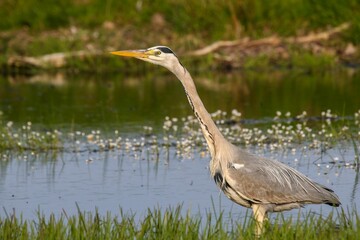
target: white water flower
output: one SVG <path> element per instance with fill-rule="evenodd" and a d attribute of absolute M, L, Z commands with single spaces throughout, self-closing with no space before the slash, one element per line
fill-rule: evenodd
<path fill-rule="evenodd" d="M 241 114 L 238 110 L 234 109 L 232 111 L 232 115 L 236 117 L 240 117 L 241 115 Z"/>

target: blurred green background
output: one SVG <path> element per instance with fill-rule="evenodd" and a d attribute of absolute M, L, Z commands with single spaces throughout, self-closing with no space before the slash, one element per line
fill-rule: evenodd
<path fill-rule="evenodd" d="M 192 34 L 213 40 L 219 38 L 235 38 L 242 34 L 254 37 L 261 37 L 274 33 L 281 35 L 292 35 L 304 30 L 324 28 L 331 26 L 335 26 L 344 22 L 351 22 L 352 30 L 345 37 L 356 44 L 360 43 L 360 2 L 356 0 L 274 0 L 270 1 L 264 0 L 255 1 L 251 0 L 221 0 L 217 1 L 205 0 L 196 1 L 188 0 L 171 0 L 167 1 L 157 0 L 129 0 L 115 1 L 109 0 L 105 1 L 99 0 L 67 0 L 57 1 L 51 0 L 47 1 L 39 0 L 1 0 L 0 5 L 0 13 L 1 19 L 0 30 L 10 30 L 27 27 L 35 31 L 54 29 L 75 25 L 85 28 L 95 28 L 100 26 L 106 21 L 111 21 L 120 26 L 132 25 L 141 28 L 152 29 L 151 24 L 156 20 L 152 19 L 155 14 L 161 14 L 169 30 L 182 34 Z M 159 32 L 164 29 L 155 29 Z"/>
<path fill-rule="evenodd" d="M 72 122 L 84 124 L 88 122 L 97 126 L 99 122 L 110 124 L 118 122 L 141 121 L 145 113 L 151 123 L 160 121 L 167 115 L 180 117 L 192 113 L 185 100 L 174 106 L 171 97 L 184 94 L 176 81 L 173 85 L 157 78 L 173 79 L 165 69 L 130 59 L 122 59 L 109 55 L 108 51 L 135 48 L 144 48 L 156 45 L 167 45 L 174 49 L 194 77 L 210 112 L 220 109 L 230 111 L 235 107 L 251 118 L 271 117 L 278 110 L 298 114 L 305 110 L 314 116 L 330 107 L 340 115 L 350 115 L 358 109 L 359 103 L 356 97 L 359 87 L 359 74 L 357 70 L 360 65 L 358 47 L 360 43 L 360 1 L 350 0 L 257 0 L 230 1 L 190 0 L 124 0 L 120 1 L 78 0 L 49 1 L 35 0 L 1 0 L 0 5 L 0 63 L 5 77 L 0 78 L 0 106 L 7 119 L 19 122 L 33 121 L 38 123 L 59 124 Z M 329 31 L 346 23 L 349 27 L 328 39 L 301 45 L 294 44 L 259 47 L 250 51 L 229 49 L 198 57 L 188 56 L 187 52 L 201 48 L 217 41 L 242 39 L 249 41 L 275 36 L 281 39 L 316 34 Z M 37 76 L 39 69 L 30 64 L 27 56 L 37 58 L 52 53 L 72 53 L 81 51 L 93 54 L 79 57 L 73 56 L 68 58 L 66 64 L 58 68 L 40 69 L 51 73 L 45 76 Z M 251 71 L 234 71 L 230 77 L 223 73 L 232 71 L 232 59 L 236 62 L 238 69 Z M 122 85 L 128 78 L 142 81 L 130 81 L 129 86 Z M 227 83 L 229 87 L 223 88 L 218 81 Z M 112 84 L 120 84 L 114 89 Z M 17 76 L 26 74 L 26 78 Z"/>
<path fill-rule="evenodd" d="M 97 51 L 106 51 L 120 48 L 147 47 L 160 44 L 172 46 L 179 54 L 205 46 L 215 41 L 241 39 L 247 38 L 256 39 L 272 36 L 288 37 L 293 36 L 300 36 L 330 29 L 344 23 L 350 23 L 350 28 L 320 46 L 333 49 L 331 56 L 343 51 L 349 43 L 355 46 L 360 45 L 360 0 L 274 0 L 270 1 L 264 0 L 227 0 L 212 1 L 208 0 L 193 1 L 189 0 L 124 0 L 120 1 L 84 0 L 45 1 L 41 0 L 1 0 L 0 5 L 0 53 L 0 63 L 8 64 L 10 56 L 35 56 L 58 52 L 68 52 L 82 50 Z M 70 64 L 72 68 L 77 67 L 82 68 L 83 62 Z M 94 67 L 88 63 L 84 68 L 89 70 Z M 296 47 L 288 50 L 293 53 L 299 51 Z M 213 63 L 213 59 L 206 58 L 207 63 Z M 357 59 L 359 54 L 357 53 L 352 59 Z M 300 50 L 307 53 L 310 50 Z"/>

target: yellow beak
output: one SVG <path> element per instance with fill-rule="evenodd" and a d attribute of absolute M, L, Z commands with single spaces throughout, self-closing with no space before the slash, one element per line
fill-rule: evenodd
<path fill-rule="evenodd" d="M 127 50 L 123 51 L 118 51 L 110 52 L 111 54 L 121 56 L 127 57 L 144 58 L 148 58 L 148 54 L 143 50 Z"/>

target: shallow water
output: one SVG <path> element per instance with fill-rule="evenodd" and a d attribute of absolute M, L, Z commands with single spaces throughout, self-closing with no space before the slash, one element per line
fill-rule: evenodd
<path fill-rule="evenodd" d="M 177 155 L 174 148 L 162 148 L 158 157 L 151 154 L 144 148 L 143 152 L 119 150 L 102 152 L 86 151 L 76 152 L 66 151 L 58 153 L 51 152 L 41 153 L 32 152 L 18 153 L 10 151 L 0 152 L 0 203 L 3 210 L 0 215 L 13 211 L 27 218 L 36 218 L 38 210 L 47 215 L 51 213 L 60 214 L 63 210 L 68 214 L 77 214 L 76 202 L 81 210 L 92 211 L 97 208 L 101 214 L 109 210 L 116 215 L 121 207 L 125 212 L 137 213 L 139 217 L 148 208 L 176 206 L 180 204 L 194 213 L 224 210 L 225 214 L 231 212 L 233 216 L 241 218 L 246 215 L 246 209 L 234 204 L 219 191 L 210 177 L 208 168 L 209 156 L 194 149 L 191 158 L 184 158 Z M 130 138 L 142 136 L 144 126 L 153 126 L 155 134 L 161 136 L 163 120 L 167 116 L 181 118 L 192 114 L 180 85 L 171 75 L 138 77 L 78 76 L 73 77 L 44 75 L 21 79 L 15 78 L 0 78 L 0 109 L 3 113 L 2 124 L 13 120 L 14 125 L 21 126 L 30 121 L 36 130 L 60 129 L 62 131 L 88 131 L 100 129 L 103 133 L 111 135 L 116 129 L 120 135 Z M 303 71 L 296 72 L 283 72 L 257 73 L 253 72 L 237 73 L 226 76 L 211 75 L 207 76 L 195 76 L 200 95 L 210 112 L 220 109 L 230 112 L 234 108 L 239 110 L 245 119 L 260 120 L 274 116 L 276 111 L 299 113 L 307 111 L 309 116 L 320 116 L 321 112 L 329 108 L 341 116 L 349 116 L 360 108 L 360 100 L 357 96 L 360 91 L 360 78 L 358 72 L 325 72 L 313 75 Z M 360 199 L 358 183 L 358 174 L 353 168 L 331 164 L 334 158 L 347 163 L 354 161 L 355 152 L 352 144 L 339 144 L 322 155 L 320 150 L 301 151 L 302 145 L 297 146 L 297 151 L 285 153 L 279 150 L 274 151 L 252 148 L 248 150 L 254 153 L 278 160 L 294 167 L 314 180 L 331 188 L 338 194 L 345 208 L 354 206 Z M 325 205 L 310 205 L 301 212 L 315 211 L 327 214 L 333 208 Z M 296 210 L 286 214 L 298 214 Z"/>
<path fill-rule="evenodd" d="M 193 214 L 210 212 L 214 211 L 213 203 L 217 212 L 223 210 L 225 214 L 229 212 L 240 218 L 246 216 L 246 209 L 234 204 L 221 194 L 210 177 L 208 168 L 209 156 L 202 157 L 195 151 L 192 159 L 181 158 L 176 156 L 175 152 L 170 148 L 170 152 L 163 148 L 158 159 L 148 158 L 146 152 L 136 154 L 119 150 L 108 152 L 98 153 L 63 153 L 53 157 L 40 154 L 33 156 L 14 156 L 12 160 L 1 165 L 0 190 L 0 200 L 2 207 L 11 213 L 13 209 L 27 218 L 36 218 L 38 209 L 46 215 L 53 213 L 59 215 L 63 210 L 68 214 L 76 214 L 76 202 L 82 210 L 91 211 L 97 208 L 101 214 L 107 211 L 117 214 L 120 207 L 126 212 L 141 214 L 145 213 L 147 208 L 176 206 L 183 203 L 184 209 L 190 209 Z M 344 207 L 349 207 L 360 201 L 360 196 L 358 186 L 358 177 L 353 169 L 345 167 L 340 168 L 332 166 L 331 162 L 334 157 L 350 159 L 355 155 L 350 149 L 344 153 L 333 149 L 320 159 L 318 152 L 313 151 L 285 154 L 279 153 L 263 154 L 268 157 L 277 159 L 299 170 L 314 180 L 331 188 L 339 195 Z M 326 214 L 333 209 L 329 206 L 320 206 L 310 205 L 301 212 L 315 211 Z M 288 214 L 297 215 L 298 211 L 294 210 Z M 265 152 L 263 152 L 254 152 L 261 155 Z"/>

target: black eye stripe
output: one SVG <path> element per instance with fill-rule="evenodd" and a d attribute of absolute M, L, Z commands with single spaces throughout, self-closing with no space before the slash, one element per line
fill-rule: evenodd
<path fill-rule="evenodd" d="M 170 49 L 166 47 L 160 47 L 156 48 L 158 49 L 164 53 L 170 53 L 174 54 L 174 52 Z"/>

